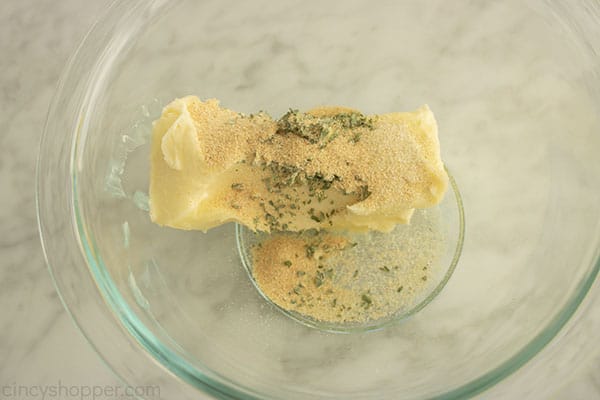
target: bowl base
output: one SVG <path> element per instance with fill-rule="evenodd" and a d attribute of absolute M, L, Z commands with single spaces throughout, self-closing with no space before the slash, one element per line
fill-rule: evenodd
<path fill-rule="evenodd" d="M 374 232 L 358 233 L 332 233 L 314 232 L 302 235 L 287 232 L 270 234 L 255 232 L 241 225 L 236 225 L 236 236 L 240 258 L 253 284 L 262 296 L 289 317 L 308 326 L 331 332 L 346 332 L 378 329 L 405 318 L 421 310 L 439 294 L 453 272 L 461 253 L 464 229 L 464 217 L 461 198 L 454 179 L 450 175 L 451 189 L 440 205 L 428 209 L 416 210 L 410 224 L 397 226 L 389 233 Z M 307 248 L 317 240 L 321 242 L 326 238 L 336 238 L 350 244 L 342 250 L 333 252 L 321 261 L 315 261 L 311 268 L 300 251 L 279 252 L 276 246 L 282 243 L 295 243 L 298 249 Z M 274 247 L 273 255 L 286 260 L 259 264 L 254 261 L 267 251 L 268 246 Z M 276 285 L 268 284 L 267 279 L 278 280 Z M 302 268 L 298 267 L 294 256 L 299 257 Z"/>

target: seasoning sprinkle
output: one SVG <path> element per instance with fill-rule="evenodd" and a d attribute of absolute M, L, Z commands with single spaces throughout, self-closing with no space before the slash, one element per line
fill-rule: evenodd
<path fill-rule="evenodd" d="M 388 234 L 343 234 L 320 231 L 312 229 L 300 233 L 284 232 L 256 236 L 262 238 L 252 245 L 253 275 L 257 284 L 266 296 L 282 308 L 295 311 L 313 319 L 338 323 L 371 321 L 391 315 L 396 312 L 408 309 L 423 297 L 424 290 L 435 287 L 430 278 L 436 271 L 436 257 L 445 250 L 440 237 L 439 220 L 432 217 L 426 218 L 418 211 L 411 225 Z"/>

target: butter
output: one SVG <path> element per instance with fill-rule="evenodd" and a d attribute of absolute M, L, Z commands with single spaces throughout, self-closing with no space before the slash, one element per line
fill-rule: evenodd
<path fill-rule="evenodd" d="M 152 221 L 160 225 L 181 229 L 207 230 L 233 220 L 257 231 L 322 229 L 360 231 L 370 230 L 389 231 L 397 224 L 408 224 L 415 208 L 427 208 L 439 203 L 447 190 L 448 180 L 440 156 L 436 121 L 430 109 L 424 106 L 415 111 L 366 116 L 348 108 L 323 107 L 304 113 L 291 111 L 277 121 L 265 113 L 245 115 L 220 107 L 217 100 L 202 101 L 193 96 L 174 100 L 165 107 L 160 118 L 154 122 L 152 138 L 150 183 L 150 214 Z"/>

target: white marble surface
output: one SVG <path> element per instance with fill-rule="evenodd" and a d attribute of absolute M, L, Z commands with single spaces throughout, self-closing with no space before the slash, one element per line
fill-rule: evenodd
<path fill-rule="evenodd" d="M 0 8 L 0 112 L 0 124 L 3 128 L 0 144 L 4 152 L 0 160 L 0 179 L 3 189 L 0 193 L 0 303 L 4 310 L 0 315 L 0 388 L 6 387 L 42 385 L 119 385 L 118 381 L 102 363 L 75 328 L 60 303 L 45 267 L 37 233 L 34 198 L 34 174 L 37 146 L 46 112 L 58 76 L 66 60 L 94 19 L 110 1 L 85 2 L 72 0 L 51 1 L 47 0 L 5 0 Z M 551 399 L 600 399 L 600 358 L 595 357 L 570 366 L 576 372 Z M 0 392 L 0 398 L 37 398 L 23 396 L 19 397 Z M 569 353 L 569 347 L 560 350 Z M 591 330 L 588 335 L 598 335 Z"/>

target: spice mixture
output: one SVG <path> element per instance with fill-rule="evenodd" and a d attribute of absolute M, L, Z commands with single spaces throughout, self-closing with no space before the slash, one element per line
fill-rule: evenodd
<path fill-rule="evenodd" d="M 301 233 L 281 233 L 254 236 L 249 230 L 244 234 L 252 236 L 250 257 L 254 279 L 264 294 L 273 302 L 284 309 L 296 312 L 317 321 L 333 323 L 363 323 L 408 313 L 431 293 L 443 277 L 444 271 L 439 261 L 446 249 L 444 236 L 439 219 L 439 209 L 417 210 L 411 225 L 399 226 L 390 233 L 341 234 L 312 231 Z"/>
<path fill-rule="evenodd" d="M 151 217 L 155 223 L 176 228 L 205 230 L 233 220 L 257 231 L 300 231 L 310 229 L 329 229 L 355 231 L 390 231 L 398 223 L 408 223 L 415 209 L 430 207 L 440 202 L 447 188 L 447 177 L 440 159 L 436 123 L 432 113 L 426 106 L 410 113 L 393 113 L 368 116 L 350 109 L 337 107 L 323 107 L 307 112 L 290 110 L 277 120 L 262 112 L 246 115 L 221 107 L 216 100 L 202 101 L 192 96 L 173 101 L 154 125 L 150 190 Z"/>
<path fill-rule="evenodd" d="M 348 108 L 322 107 L 305 112 L 291 109 L 276 120 L 264 112 L 248 115 L 220 107 L 218 100 L 202 101 L 193 95 L 173 101 L 165 107 L 153 130 L 149 199 L 150 215 L 154 223 L 175 228 L 206 230 L 234 220 L 247 228 L 248 235 L 255 236 L 248 258 L 256 282 L 266 296 L 281 307 L 319 321 L 346 323 L 362 323 L 408 312 L 426 297 L 439 280 L 435 272 L 443 246 L 434 208 L 443 198 L 449 182 L 440 157 L 436 120 L 426 105 L 413 112 L 366 115 Z"/>

